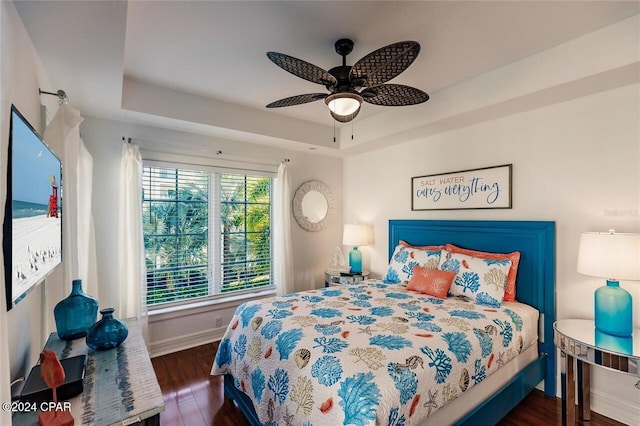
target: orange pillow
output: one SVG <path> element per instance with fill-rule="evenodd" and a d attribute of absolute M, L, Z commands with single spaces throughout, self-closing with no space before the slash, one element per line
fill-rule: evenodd
<path fill-rule="evenodd" d="M 511 260 L 511 266 L 508 273 L 505 285 L 505 292 L 503 301 L 514 302 L 516 293 L 516 278 L 520 257 L 520 252 L 516 251 L 508 254 L 494 253 L 480 251 L 462 248 L 451 244 L 446 244 L 444 249 L 451 252 L 463 254 L 476 257 L 483 259 L 496 260 Z"/>
<path fill-rule="evenodd" d="M 429 269 L 419 266 L 414 266 L 413 273 L 411 278 L 407 286 L 407 289 L 416 291 L 420 293 L 427 294 L 442 299 L 447 298 L 447 295 L 452 282 L 456 275 L 456 271 L 446 271 L 433 269 Z"/>

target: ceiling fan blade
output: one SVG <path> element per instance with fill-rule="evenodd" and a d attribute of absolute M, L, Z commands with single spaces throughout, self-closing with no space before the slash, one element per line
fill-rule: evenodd
<path fill-rule="evenodd" d="M 368 88 L 363 90 L 360 94 L 365 102 L 376 105 L 387 106 L 402 106 L 413 105 L 425 102 L 429 99 L 429 95 L 421 90 L 410 86 L 395 84 L 384 84 L 377 86 Z"/>
<path fill-rule="evenodd" d="M 403 41 L 388 45 L 368 54 L 357 62 L 352 68 L 350 72 L 350 80 L 362 79 L 366 79 L 365 86 L 370 87 L 382 84 L 390 80 L 400 74 L 410 66 L 419 54 L 420 48 L 420 44 L 415 41 Z"/>
<path fill-rule="evenodd" d="M 359 107 L 355 112 L 351 114 L 346 116 L 338 115 L 331 111 L 330 112 L 331 115 L 336 121 L 344 123 L 351 121 L 356 118 L 361 108 Z"/>
<path fill-rule="evenodd" d="M 321 93 L 312 93 L 310 94 L 298 95 L 282 99 L 271 103 L 265 106 L 268 108 L 274 108 L 291 106 L 303 104 L 319 100 L 326 98 L 329 94 Z"/>
<path fill-rule="evenodd" d="M 336 78 L 321 68 L 315 65 L 288 55 L 276 52 L 267 52 L 267 57 L 274 63 L 286 71 L 303 79 L 319 84 L 327 86 L 334 86 L 337 82 Z"/>

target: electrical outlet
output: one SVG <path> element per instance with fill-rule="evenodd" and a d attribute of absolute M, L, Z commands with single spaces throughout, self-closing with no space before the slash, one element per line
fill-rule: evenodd
<path fill-rule="evenodd" d="M 216 317 L 214 321 L 214 326 L 217 328 L 221 327 L 222 323 L 222 318 L 220 317 Z"/>

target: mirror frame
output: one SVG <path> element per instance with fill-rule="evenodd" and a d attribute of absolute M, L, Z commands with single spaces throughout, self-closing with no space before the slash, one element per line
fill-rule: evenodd
<path fill-rule="evenodd" d="M 310 180 L 300 185 L 296 191 L 292 201 L 293 207 L 293 214 L 299 226 L 305 230 L 312 232 L 320 231 L 326 228 L 329 222 L 335 213 L 335 200 L 331 190 L 327 185 L 322 182 L 314 180 Z M 316 223 L 309 221 L 303 213 L 302 208 L 302 202 L 306 194 L 312 191 L 316 191 L 321 193 L 327 201 L 327 212 L 324 218 L 320 221 Z"/>

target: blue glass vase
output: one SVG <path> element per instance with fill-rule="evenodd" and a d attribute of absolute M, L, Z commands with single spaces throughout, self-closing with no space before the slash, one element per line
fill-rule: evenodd
<path fill-rule="evenodd" d="M 349 254 L 349 258 L 350 272 L 353 273 L 358 273 L 362 272 L 362 253 L 355 245 Z"/>
<path fill-rule="evenodd" d="M 98 309 L 98 303 L 96 299 L 84 293 L 82 289 L 82 280 L 77 279 L 72 281 L 72 289 L 70 295 L 58 303 L 54 309 L 54 315 L 56 326 L 58 336 L 63 340 L 72 340 L 86 336 L 89 329 L 96 321 Z"/>
<path fill-rule="evenodd" d="M 595 291 L 594 299 L 595 303 L 595 325 L 596 329 L 604 333 L 623 337 L 632 335 L 633 330 L 632 307 L 632 298 L 629 292 L 620 287 L 618 281 L 611 280 L 607 280 L 607 285 L 599 288 Z"/>
<path fill-rule="evenodd" d="M 86 339 L 86 344 L 92 349 L 100 351 L 114 348 L 120 345 L 128 336 L 128 329 L 126 324 L 113 316 L 114 308 L 106 308 L 99 311 L 103 317 L 89 329 Z"/>

